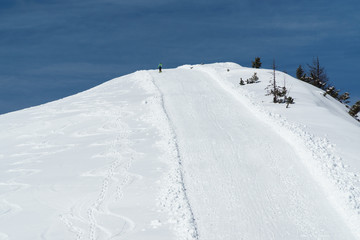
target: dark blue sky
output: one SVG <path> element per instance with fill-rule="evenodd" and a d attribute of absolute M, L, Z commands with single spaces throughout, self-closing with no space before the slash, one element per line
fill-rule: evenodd
<path fill-rule="evenodd" d="M 116 77 L 138 70 L 156 68 L 161 61 L 165 68 L 186 64 L 207 63 L 223 61 L 231 61 L 246 66 L 251 66 L 251 61 L 257 56 L 261 57 L 264 68 L 270 68 L 274 58 L 279 69 L 294 75 L 299 64 L 305 66 L 318 56 L 321 64 L 326 70 L 331 82 L 343 91 L 349 91 L 352 101 L 360 100 L 360 82 L 358 60 L 360 53 L 360 2 L 356 0 L 330 1 L 302 0 L 303 1 L 277 0 L 238 1 L 232 0 L 200 0 L 196 1 L 182 0 L 129 0 L 0 0 L 0 114 L 58 99 L 84 90 Z"/>

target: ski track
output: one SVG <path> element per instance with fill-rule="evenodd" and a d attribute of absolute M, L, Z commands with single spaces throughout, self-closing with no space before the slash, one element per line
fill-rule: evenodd
<path fill-rule="evenodd" d="M 122 198 L 124 186 L 129 182 L 129 176 L 128 171 L 131 166 L 132 156 L 126 163 L 120 153 L 117 149 L 121 146 L 120 142 L 127 138 L 127 134 L 124 133 L 120 135 L 114 143 L 111 149 L 110 148 L 110 153 L 113 153 L 116 160 L 113 162 L 107 172 L 106 176 L 103 181 L 102 187 L 99 196 L 96 200 L 88 210 L 88 214 L 90 225 L 90 239 L 92 240 L 96 239 L 96 229 L 102 230 L 108 237 L 111 237 L 111 231 L 105 230 L 107 229 L 98 224 L 95 215 L 98 214 L 104 213 L 121 218 L 128 222 L 130 226 L 131 231 L 134 227 L 135 224 L 119 215 L 113 213 L 111 214 L 107 208 L 104 203 L 108 197 L 110 184 L 119 183 L 119 179 L 116 179 L 114 175 L 119 173 L 123 176 L 123 180 L 116 187 L 116 199 L 118 200 Z"/>
<path fill-rule="evenodd" d="M 212 151 L 206 146 L 205 146 L 197 145 L 198 151 L 194 148 L 194 153 L 187 153 L 192 151 L 192 147 L 185 144 L 189 144 L 184 142 L 184 135 L 187 136 L 188 141 L 191 136 L 181 133 L 180 143 L 175 131 L 175 127 L 169 115 L 168 110 L 165 106 L 169 108 L 172 116 L 176 121 L 176 127 L 181 132 L 188 132 L 186 124 L 190 124 L 191 120 L 195 121 L 198 116 L 190 114 L 195 111 L 192 109 L 197 102 L 192 100 L 190 95 L 192 94 L 196 95 L 199 103 L 206 104 L 201 108 L 205 108 L 202 113 L 208 115 L 200 119 L 212 122 L 209 126 L 214 125 L 214 128 L 221 130 L 221 135 L 225 137 L 224 140 L 227 138 L 226 142 L 234 142 L 231 132 L 227 132 L 227 129 L 222 126 L 225 122 L 216 122 L 222 120 L 216 116 L 217 114 L 216 109 L 212 108 L 211 104 L 211 100 L 223 102 L 226 102 L 222 99 L 214 100 L 218 97 L 227 98 L 233 98 L 233 100 L 238 101 L 239 105 L 246 106 L 251 113 L 253 113 L 254 117 L 274 131 L 278 133 L 278 137 L 272 137 L 275 139 L 280 137 L 291 145 L 292 147 L 289 152 L 285 154 L 279 150 L 278 154 L 274 153 L 274 149 L 267 145 L 269 140 L 261 141 L 258 144 L 264 148 L 263 153 L 274 163 L 269 165 L 269 161 L 263 162 L 265 165 L 264 169 L 283 167 L 278 172 L 275 168 L 271 174 L 280 174 L 276 179 L 281 179 L 282 185 L 285 189 L 278 193 L 281 194 L 287 194 L 287 198 L 280 198 L 274 195 L 279 189 L 275 188 L 265 193 L 267 200 L 263 200 L 259 203 L 263 204 L 268 201 L 266 206 L 270 206 L 269 209 L 262 209 L 265 207 L 261 206 L 253 213 L 247 211 L 249 210 L 244 209 L 245 213 L 244 216 L 250 223 L 254 220 L 249 216 L 255 213 L 255 215 L 263 216 L 264 220 L 263 224 L 258 223 L 253 226 L 264 227 L 267 229 L 268 239 L 278 239 L 279 237 L 284 240 L 287 231 L 283 229 L 276 229 L 280 226 L 272 222 L 272 218 L 279 214 L 277 212 L 278 210 L 281 216 L 291 219 L 294 225 L 302 235 L 296 237 L 299 238 L 311 239 L 318 238 L 331 239 L 329 233 L 336 233 L 337 237 L 342 232 L 346 232 L 346 226 L 339 228 L 339 232 L 333 231 L 330 227 L 325 231 L 321 229 L 321 225 L 323 225 L 324 215 L 317 216 L 313 214 L 314 207 L 320 204 L 318 201 L 310 206 L 306 206 L 312 200 L 309 198 L 309 194 L 315 193 L 317 187 L 315 187 L 304 195 L 303 193 L 297 191 L 297 189 L 301 189 L 305 190 L 301 184 L 302 181 L 295 176 L 287 172 L 286 168 L 276 163 L 278 157 L 283 158 L 281 164 L 286 163 L 284 156 L 285 157 L 293 151 L 298 156 L 293 158 L 300 158 L 304 161 L 303 165 L 307 167 L 307 171 L 309 171 L 313 174 L 318 170 L 314 170 L 313 165 L 305 165 L 314 158 L 314 153 L 318 154 L 321 147 L 317 144 L 321 142 L 315 141 L 315 151 L 311 151 L 306 146 L 300 147 L 295 144 L 299 143 L 299 139 L 290 138 L 292 133 L 286 127 L 286 120 L 279 120 L 279 116 L 270 112 L 268 112 L 258 107 L 258 103 L 252 110 L 252 108 L 255 103 L 249 96 L 242 92 L 239 92 L 238 89 L 225 81 L 221 81 L 226 77 L 219 77 L 218 73 L 210 68 L 199 66 L 194 67 L 194 71 L 199 70 L 203 75 L 194 75 L 188 76 L 185 70 L 180 72 L 181 68 L 187 68 L 187 66 L 177 68 L 178 73 L 182 78 L 178 78 L 170 71 L 174 70 L 164 71 L 164 74 L 156 74 L 157 78 L 153 80 L 155 85 L 159 90 L 160 93 L 159 100 L 163 106 L 166 117 L 170 125 L 178 153 L 177 155 L 180 156 L 180 160 L 179 164 L 182 177 L 180 181 L 186 191 L 185 186 L 186 179 L 184 179 L 184 172 L 186 172 L 186 176 L 190 178 L 191 183 L 190 184 L 191 192 L 190 199 L 197 203 L 195 211 L 190 206 L 189 196 L 187 196 L 186 202 L 188 203 L 192 214 L 192 218 L 196 219 L 197 213 L 201 221 L 199 226 L 197 221 L 192 224 L 196 227 L 197 239 L 217 239 L 217 237 L 222 237 L 227 238 L 231 236 L 236 236 L 245 239 L 263 239 L 264 234 L 260 232 L 252 236 L 248 234 L 255 230 L 253 229 L 243 233 L 239 232 L 235 233 L 235 229 L 225 232 L 224 229 L 219 229 L 223 233 L 215 233 L 212 228 L 211 223 L 204 221 L 207 215 L 212 218 L 216 218 L 216 212 L 211 210 L 208 200 L 203 198 L 209 193 L 207 192 L 198 192 L 206 190 L 195 186 L 202 183 L 203 187 L 207 187 L 205 180 L 210 177 L 206 173 L 199 172 L 200 170 L 196 173 L 192 171 L 198 168 L 191 166 L 192 169 L 188 169 L 190 165 L 196 164 L 197 159 L 201 160 L 201 156 L 205 156 L 207 155 L 200 152 Z M 230 207 L 230 209 L 238 206 L 239 199 L 232 199 L 233 196 L 240 193 L 233 193 L 238 189 L 228 189 L 233 185 L 231 173 L 228 180 L 226 175 L 220 175 L 223 174 L 215 169 L 213 169 L 213 174 L 220 174 L 218 178 L 223 181 L 216 184 L 225 184 L 221 187 L 220 185 L 218 190 L 215 187 L 212 191 L 216 192 L 219 190 L 230 191 L 229 193 L 223 193 L 230 199 L 226 199 L 226 203 L 223 204 Z M 237 153 L 236 149 L 229 149 L 229 144 L 224 148 L 223 146 L 219 145 L 220 152 L 215 150 L 212 156 L 208 155 L 216 160 L 218 154 L 220 154 L 222 148 L 226 149 L 230 152 L 230 155 L 236 155 Z M 172 104 L 167 104 L 164 101 L 164 95 L 160 90 L 159 86 L 156 85 L 156 81 L 162 82 L 161 88 L 167 89 L 166 90 L 167 97 L 172 100 Z M 216 92 L 205 92 L 203 96 L 202 90 L 203 86 L 210 90 L 214 90 L 220 87 L 225 92 L 230 93 L 222 95 Z M 205 85 L 196 85 L 192 89 L 190 85 L 185 85 L 182 80 L 187 80 L 188 84 L 193 80 L 199 83 L 200 79 L 204 78 L 201 84 L 207 84 Z M 251 196 L 258 191 L 263 188 L 264 183 L 260 181 L 259 190 L 256 190 L 256 185 L 252 189 L 248 189 Z M 185 112 L 174 110 L 180 102 L 187 108 Z M 325 203 L 325 201 L 332 201 L 331 197 L 327 196 L 328 197 L 323 203 L 327 206 L 322 209 L 323 213 L 330 210 L 329 205 Z M 329 184 L 322 185 L 321 178 L 314 176 L 323 188 L 329 188 Z M 285 205 L 282 201 L 279 205 L 277 201 L 287 199 L 289 205 Z M 210 97 L 214 93 L 219 94 L 213 98 L 205 99 L 205 98 Z M 200 207 L 203 204 L 208 207 L 206 211 Z M 285 207 L 289 212 L 282 212 L 281 207 Z M 226 116 L 226 111 L 222 112 L 220 111 L 220 116 Z M 300 129 L 292 124 L 288 124 L 293 128 L 298 130 Z M 190 155 L 198 152 L 203 155 L 195 156 Z M 194 136 L 196 140 L 198 137 L 204 137 L 207 139 L 205 135 Z M 182 163 L 184 154 L 186 160 L 185 165 Z M 347 226 L 351 228 L 351 222 L 347 221 Z M 226 73 L 226 67 L 219 69 Z M 212 85 L 216 88 L 207 88 L 207 85 Z M 203 178 L 198 176 L 194 177 L 195 173 L 197 175 L 203 174 Z M 351 239 L 351 234 L 347 234 L 346 238 Z M 179 96 L 178 99 L 172 99 L 172 96 Z M 352 228 L 354 234 L 356 234 L 356 229 Z M 320 194 L 321 198 L 319 199 L 325 199 L 323 195 Z M 280 222 L 282 218 L 275 217 Z M 216 162 L 208 162 L 209 165 L 213 164 Z M 290 188 L 291 185 L 295 185 L 294 189 Z M 202 126 L 200 122 L 197 122 L 198 126 Z M 199 178 L 203 182 L 196 182 Z M 233 219 L 239 221 L 238 216 Z M 328 149 L 325 145 L 323 149 L 327 150 Z M 338 210 L 339 206 L 333 205 Z M 223 110 L 228 106 L 222 106 Z M 316 223 L 316 225 L 312 227 L 312 223 Z M 256 178 L 256 176 L 252 176 L 249 178 Z M 180 119 L 187 119 L 185 122 Z M 218 177 L 215 175 L 211 177 L 217 178 Z M 191 71 L 192 67 L 186 71 Z M 269 123 L 274 123 L 275 127 Z M 242 158 L 236 157 L 234 159 L 240 159 Z M 233 164 L 229 162 L 223 164 Z M 213 206 L 215 210 L 218 206 Z M 225 169 L 229 166 L 224 165 Z M 268 118 L 272 120 L 267 122 Z M 217 161 L 215 166 L 219 165 Z M 246 221 L 241 224 L 247 224 Z M 208 235 L 214 232 L 214 235 Z M 220 107 L 219 103 L 216 107 Z M 327 156 L 329 156 L 329 152 L 327 152 Z M 334 212 L 330 214 L 336 215 Z M 217 221 L 221 221 L 221 219 L 217 219 Z M 185 152 L 180 151 L 185 149 Z M 226 216 L 231 219 L 231 216 Z M 316 138 L 312 137 L 310 140 Z M 309 144 L 313 143 L 311 140 Z M 257 200 L 253 203 L 256 204 Z M 204 98 L 204 101 L 200 99 Z M 210 107 L 207 110 L 206 107 Z M 216 144 L 222 144 L 220 142 Z M 201 150 L 198 150 L 203 148 L 205 149 Z M 246 181 L 245 179 L 240 181 Z M 249 183 L 250 185 L 255 183 Z M 230 161 L 231 158 L 227 160 Z M 197 76 L 197 80 L 195 76 Z M 187 93 L 189 97 L 188 99 Z M 295 206 L 297 207 L 290 207 Z"/>
<path fill-rule="evenodd" d="M 19 212 L 23 209 L 18 205 L 13 203 L 8 202 L 7 200 L 3 199 L 0 203 L 0 217 L 3 217 L 4 215 L 15 214 L 18 212 Z"/>
<path fill-rule="evenodd" d="M 40 239 L 72 239 L 76 240 L 117 239 L 127 238 L 131 236 L 144 236 L 148 230 L 150 234 L 165 234 L 161 239 L 175 238 L 169 226 L 177 225 L 167 221 L 166 215 L 158 210 L 163 208 L 156 198 L 156 193 L 162 189 L 161 184 L 163 171 L 169 164 L 169 159 L 156 160 L 164 151 L 164 158 L 170 147 L 163 149 L 156 145 L 152 146 L 152 140 L 163 141 L 162 136 L 155 135 L 157 130 L 163 131 L 156 118 L 149 121 L 148 117 L 154 115 L 146 107 L 153 108 L 161 115 L 163 110 L 160 102 L 146 105 L 141 101 L 158 93 L 147 73 L 139 72 L 134 74 L 134 78 L 129 81 L 125 79 L 125 83 L 130 90 L 122 91 L 120 83 L 115 83 L 116 91 L 112 89 L 114 83 L 106 84 L 98 90 L 87 92 L 21 112 L 15 124 L 5 124 L 14 143 L 13 151 L 1 152 L 0 159 L 5 161 L 4 166 L 6 176 L 0 179 L 0 195 L 5 197 L 0 199 L 0 217 L 4 219 L 10 215 L 16 215 L 24 224 L 28 218 L 21 218 L 27 214 L 49 214 L 46 221 L 41 220 L 32 222 L 33 226 L 42 228 L 30 231 Z M 10 197 L 7 201 L 7 195 L 21 196 L 31 192 L 31 200 L 28 204 L 22 199 L 18 205 Z M 8 234 L 0 227 L 0 238 L 7 239 L 8 235 L 17 236 L 22 234 L 11 229 Z M 177 221 L 184 222 L 182 213 L 187 206 L 182 204 L 183 209 L 173 210 L 179 214 L 172 217 Z M 126 188 L 131 184 L 135 184 L 146 191 L 135 193 L 131 187 L 128 197 Z M 159 164 L 159 169 L 148 171 L 142 167 L 142 163 L 146 165 Z M 152 85 L 152 91 L 144 96 L 142 83 Z M 137 164 L 135 172 L 143 172 L 147 174 L 145 178 L 140 174 L 130 172 L 134 160 Z M 144 213 L 138 212 L 136 205 L 144 202 L 145 206 L 140 206 Z M 146 186 L 147 181 L 154 182 L 148 190 Z M 181 196 L 182 188 L 173 199 Z M 137 198 L 148 196 L 151 198 L 146 200 Z M 134 214 L 129 211 L 126 206 L 135 210 Z M 130 102 L 118 100 L 130 98 Z M 41 181 L 49 178 L 49 183 Z M 144 108 L 144 113 L 137 108 Z M 171 157 L 171 162 L 178 159 Z M 127 212 L 122 215 L 121 209 Z M 62 176 L 58 171 L 64 171 Z M 16 191 L 23 192 L 16 195 Z M 146 220 L 142 220 L 143 213 Z M 31 206 L 38 207 L 33 210 Z M 164 125 L 169 124 L 165 120 Z M 40 208 L 46 208 L 43 212 Z M 146 148 L 143 153 L 142 147 Z M 22 115 L 26 120 L 22 120 Z"/>
<path fill-rule="evenodd" d="M 356 236 L 360 238 L 360 231 L 358 227 L 360 224 L 360 193 L 359 184 L 355 185 L 354 183 L 359 183 L 360 179 L 358 175 L 352 172 L 347 170 L 340 157 L 335 154 L 335 146 L 326 138 L 319 138 L 306 131 L 306 126 L 301 126 L 290 122 L 279 114 L 275 114 L 269 111 L 256 101 L 251 93 L 244 89 L 236 87 L 227 80 L 225 75 L 221 76 L 216 70 L 200 66 L 197 69 L 207 74 L 218 83 L 218 85 L 240 102 L 246 101 L 249 104 L 245 104 L 248 108 L 257 118 L 276 130 L 282 138 L 288 142 L 298 153 L 304 164 L 317 182 L 325 189 L 329 200 Z M 344 209 L 343 205 L 347 206 L 347 209 Z M 301 145 L 297 144 L 301 141 Z"/>
<path fill-rule="evenodd" d="M 1 195 L 34 187 L 32 185 L 23 183 L 17 181 L 18 178 L 28 177 L 40 173 L 41 169 L 29 168 L 25 168 L 25 166 L 31 166 L 44 163 L 41 159 L 75 148 L 78 144 L 56 144 L 48 141 L 52 135 L 64 136 L 69 130 L 82 123 L 77 121 L 68 123 L 57 129 L 50 132 L 46 131 L 47 127 L 52 125 L 45 120 L 49 118 L 71 116 L 76 113 L 85 116 L 90 119 L 100 117 L 106 120 L 101 127 L 86 130 L 76 131 L 73 134 L 67 135 L 71 138 L 67 141 L 75 141 L 114 132 L 118 134 L 112 141 L 98 142 L 96 146 L 109 146 L 106 152 L 92 156 L 96 158 L 100 157 L 107 161 L 112 160 L 108 167 L 105 166 L 100 169 L 94 169 L 79 176 L 84 177 L 103 178 L 103 179 L 97 199 L 91 199 L 87 196 L 77 202 L 66 212 L 59 214 L 59 221 L 74 235 L 76 240 L 87 239 L 109 239 L 115 236 L 120 236 L 124 233 L 132 230 L 135 226 L 131 219 L 111 211 L 108 204 L 121 200 L 123 196 L 124 187 L 135 179 L 141 179 L 141 176 L 129 172 L 135 152 L 131 148 L 131 142 L 129 138 L 130 129 L 125 123 L 121 121 L 123 116 L 130 116 L 132 113 L 123 110 L 123 105 L 118 106 L 108 105 L 106 101 L 95 101 L 95 109 L 90 113 L 86 113 L 87 106 L 87 101 L 73 103 L 71 107 L 75 107 L 78 109 L 72 110 L 58 108 L 57 104 L 53 103 L 51 107 L 43 106 L 43 115 L 39 116 L 33 115 L 30 121 L 37 120 L 33 123 L 42 127 L 31 134 L 25 135 L 19 135 L 16 139 L 25 140 L 31 140 L 16 145 L 19 149 L 26 148 L 32 152 L 20 151 L 7 157 L 11 158 L 16 160 L 8 165 L 15 167 L 5 171 L 15 176 L 4 182 L 0 182 Z M 11 214 L 15 214 L 23 210 L 21 206 L 3 199 L 0 203 L 0 217 Z M 112 216 L 114 222 L 118 222 L 123 225 L 121 232 L 113 232 L 97 218 L 104 216 Z M 48 239 L 47 235 L 50 226 L 45 229 L 41 235 L 41 239 Z M 7 239 L 6 233 L 1 233 L 0 238 Z M 13 128 L 20 127 L 23 125 L 13 125 Z M 52 185 L 49 190 L 56 192 Z M 1 155 L 1 159 L 8 156 Z"/>
<path fill-rule="evenodd" d="M 140 72 L 145 76 L 142 82 L 142 87 L 154 95 L 145 102 L 151 106 L 152 106 L 153 117 L 148 116 L 148 120 L 159 127 L 160 134 L 163 136 L 163 142 L 158 143 L 163 149 L 168 149 L 168 153 L 163 157 L 171 167 L 170 171 L 166 177 L 168 179 L 164 180 L 169 184 L 164 188 L 162 195 L 159 199 L 159 205 L 169 213 L 171 218 L 170 223 L 174 224 L 174 227 L 180 240 L 190 240 L 199 239 L 199 235 L 196 222 L 187 193 L 185 185 L 181 154 L 180 154 L 176 135 L 170 118 L 167 112 L 163 94 L 158 86 L 154 77 L 147 71 Z"/>
<path fill-rule="evenodd" d="M 96 132 L 76 132 L 73 136 L 78 138 L 95 136 L 101 134 L 102 131 L 113 131 L 119 133 L 113 142 L 98 143 L 97 145 L 106 145 L 111 144 L 107 152 L 92 157 L 114 159 L 107 169 L 95 169 L 84 173 L 80 176 L 87 177 L 103 177 L 102 183 L 98 197 L 92 202 L 87 199 L 85 202 L 79 205 L 74 205 L 71 210 L 71 214 L 64 214 L 60 216 L 63 223 L 68 227 L 69 231 L 76 235 L 76 240 L 87 239 L 93 240 L 98 239 L 110 239 L 115 236 L 120 236 L 125 231 L 132 231 L 136 225 L 128 218 L 110 211 L 108 206 L 111 202 L 115 202 L 122 199 L 124 188 L 134 176 L 128 172 L 131 166 L 134 153 L 130 146 L 131 144 L 128 139 L 130 130 L 128 126 L 122 122 L 120 116 L 122 112 L 122 108 L 116 109 L 113 108 L 115 118 L 107 122 Z M 124 226 L 121 232 L 113 232 L 97 219 L 103 215 L 112 216 L 124 222 Z M 83 212 L 87 207 L 87 217 L 83 216 Z M 88 225 L 88 230 L 83 226 Z M 80 223 L 76 227 L 76 222 Z M 116 192 L 115 196 L 111 193 Z"/>

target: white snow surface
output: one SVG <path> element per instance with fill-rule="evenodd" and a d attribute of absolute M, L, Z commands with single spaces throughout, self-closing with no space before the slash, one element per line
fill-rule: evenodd
<path fill-rule="evenodd" d="M 11 239 L 90 239 L 174 240 L 273 239 L 360 239 L 360 140 L 360 124 L 347 114 L 346 107 L 328 96 L 324 97 L 321 90 L 281 72 L 275 72 L 280 86 L 286 85 L 296 102 L 287 109 L 284 104 L 273 104 L 271 96 L 265 96 L 273 70 L 246 68 L 230 62 L 203 65 L 186 65 L 173 69 L 139 71 L 110 81 L 82 93 L 50 103 L 0 116 L 0 240 Z M 250 78 L 256 71 L 260 82 L 239 86 L 239 80 Z"/>

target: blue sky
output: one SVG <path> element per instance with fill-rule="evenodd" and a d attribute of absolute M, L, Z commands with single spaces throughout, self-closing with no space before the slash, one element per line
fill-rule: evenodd
<path fill-rule="evenodd" d="M 264 68 L 271 68 L 272 59 L 276 60 L 278 68 L 294 76 L 299 63 L 305 66 L 318 56 L 331 82 L 343 91 L 349 91 L 352 101 L 360 100 L 360 80 L 358 62 L 360 54 L 360 2 L 356 0 L 333 1 L 311 0 L 296 1 L 274 0 L 243 1 L 227 0 L 200 0 L 196 1 L 182 0 L 134 0 L 128 1 L 114 0 L 0 0 L 0 114 L 47 102 L 77 93 L 116 77 L 143 69 L 155 69 L 160 61 L 165 68 L 175 67 L 185 64 L 208 63 L 223 61 L 232 61 L 244 66 L 251 66 L 251 61 L 257 56 L 261 57 Z"/>

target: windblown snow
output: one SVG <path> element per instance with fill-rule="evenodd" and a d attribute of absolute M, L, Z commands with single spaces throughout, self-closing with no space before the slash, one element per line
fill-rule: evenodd
<path fill-rule="evenodd" d="M 347 108 L 329 96 L 324 97 L 322 91 L 281 72 L 275 73 L 279 85 L 285 86 L 296 102 L 287 109 L 284 104 L 272 104 L 272 96 L 265 96 L 265 89 L 272 77 L 272 70 L 246 68 L 230 62 L 204 65 L 186 65 L 173 69 L 141 71 L 112 80 L 92 89 L 58 101 L 0 116 L 0 239 L 72 239 L 77 240 L 114 239 L 151 240 L 296 239 L 360 239 L 360 141 L 360 124 L 347 114 Z M 260 82 L 240 86 L 238 82 L 249 78 L 256 72 Z"/>

